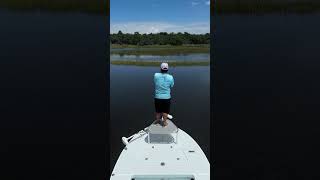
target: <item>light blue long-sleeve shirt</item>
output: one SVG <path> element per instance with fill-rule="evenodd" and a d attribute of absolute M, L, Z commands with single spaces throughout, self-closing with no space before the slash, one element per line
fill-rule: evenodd
<path fill-rule="evenodd" d="M 155 94 L 155 98 L 160 99 L 170 99 L 171 97 L 170 91 L 171 89 L 174 85 L 174 80 L 173 76 L 167 73 L 155 73 L 154 76 Z"/>

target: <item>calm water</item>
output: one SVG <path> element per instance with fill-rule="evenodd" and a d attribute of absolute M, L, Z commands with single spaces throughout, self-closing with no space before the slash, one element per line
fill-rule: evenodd
<path fill-rule="evenodd" d="M 234 15 L 218 17 L 216 27 L 215 59 L 216 63 L 215 80 L 215 90 L 214 95 L 216 100 L 215 109 L 216 143 L 216 176 L 222 179 L 290 179 L 296 178 L 307 179 L 320 179 L 319 167 L 320 157 L 320 128 L 319 123 L 320 93 L 320 52 L 320 35 L 320 14 L 292 15 L 283 16 L 272 14 L 271 15 L 259 16 Z"/>
<path fill-rule="evenodd" d="M 110 166 L 112 171 L 116 161 L 121 152 L 124 147 L 121 140 L 122 135 L 127 137 L 149 125 L 153 122 L 154 118 L 153 85 L 153 74 L 159 71 L 159 67 L 120 66 L 122 65 L 111 65 L 110 70 L 110 76 L 111 80 L 110 89 L 111 100 L 110 105 L 111 118 L 110 127 L 111 157 Z M 172 92 L 172 105 L 171 109 L 176 125 L 184 130 L 196 140 L 206 154 L 208 159 L 210 159 L 210 91 L 210 71 L 209 66 L 197 67 L 199 66 L 185 67 L 170 67 L 170 73 L 175 77 L 175 86 Z"/>

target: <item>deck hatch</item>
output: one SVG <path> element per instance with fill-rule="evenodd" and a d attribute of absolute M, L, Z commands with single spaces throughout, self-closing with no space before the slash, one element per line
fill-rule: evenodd
<path fill-rule="evenodd" d="M 148 143 L 164 144 L 177 143 L 178 141 L 177 137 L 178 133 L 178 129 L 177 127 L 172 121 L 168 120 L 167 119 L 168 125 L 165 127 L 160 126 L 162 125 L 156 124 L 151 124 L 148 128 L 148 135 L 146 139 L 145 139 Z"/>

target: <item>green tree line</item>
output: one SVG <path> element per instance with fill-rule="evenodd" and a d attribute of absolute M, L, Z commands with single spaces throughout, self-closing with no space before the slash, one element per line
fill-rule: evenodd
<path fill-rule="evenodd" d="M 138 32 L 136 32 L 132 34 L 127 33 L 123 33 L 120 31 L 117 33 L 113 34 L 112 33 L 110 38 L 112 44 L 118 44 L 123 45 L 121 44 L 132 45 L 137 45 L 141 46 L 146 45 L 173 45 L 194 44 L 210 44 L 210 35 L 209 33 L 203 34 L 190 34 L 186 32 L 182 33 L 181 32 L 177 33 L 171 33 L 163 32 L 152 34 L 154 33 L 146 34 L 141 34 Z"/>

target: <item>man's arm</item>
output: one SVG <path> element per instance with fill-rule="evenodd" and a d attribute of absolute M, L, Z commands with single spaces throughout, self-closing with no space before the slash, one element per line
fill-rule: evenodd
<path fill-rule="evenodd" d="M 175 86 L 174 85 L 174 79 L 172 75 L 171 87 Z"/>
<path fill-rule="evenodd" d="M 156 74 L 154 74 L 154 84 L 156 84 Z"/>

